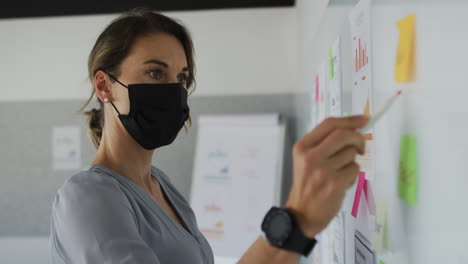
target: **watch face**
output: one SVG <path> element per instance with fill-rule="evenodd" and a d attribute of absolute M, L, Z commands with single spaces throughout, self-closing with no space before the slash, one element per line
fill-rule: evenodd
<path fill-rule="evenodd" d="M 278 246 L 282 246 L 283 244 L 289 236 L 291 232 L 292 228 L 292 222 L 290 217 L 288 213 L 280 209 L 281 210 L 276 210 L 271 212 L 270 216 L 268 217 L 267 222 L 265 226 L 265 232 L 268 240 L 273 244 Z"/>

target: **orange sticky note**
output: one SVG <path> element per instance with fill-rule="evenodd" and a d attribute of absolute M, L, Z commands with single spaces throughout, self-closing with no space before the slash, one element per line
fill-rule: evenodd
<path fill-rule="evenodd" d="M 399 29 L 399 40 L 396 59 L 395 70 L 395 80 L 398 82 L 407 82 L 412 80 L 414 76 L 414 65 L 415 47 L 414 43 L 415 27 L 415 14 L 412 14 L 401 20 L 396 23 Z"/>

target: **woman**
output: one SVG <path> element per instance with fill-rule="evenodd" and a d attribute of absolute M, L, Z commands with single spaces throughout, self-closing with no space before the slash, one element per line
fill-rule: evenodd
<path fill-rule="evenodd" d="M 98 38 L 90 54 L 88 64 L 89 76 L 94 88 L 85 108 L 96 95 L 100 107 L 87 113 L 89 117 L 88 128 L 97 152 L 90 166 L 68 179 L 58 191 L 53 203 L 51 229 L 52 263 L 213 263 L 213 254 L 207 241 L 198 229 L 194 214 L 187 202 L 171 184 L 169 177 L 151 164 L 154 150 L 159 147 L 171 144 L 182 127 L 190 125 L 189 109 L 187 105 L 187 96 L 195 81 L 195 70 L 192 41 L 186 29 L 174 20 L 147 10 L 140 9 L 130 11 L 113 21 Z M 346 190 L 354 183 L 359 167 L 354 161 L 356 155 L 364 152 L 364 138 L 355 131 L 367 122 L 366 117 L 351 117 L 342 119 L 328 119 L 296 143 L 293 150 L 294 170 L 294 180 L 288 201 L 283 208 L 276 208 L 277 212 L 285 212 L 290 219 L 286 234 L 294 229 L 301 241 L 292 243 L 292 234 L 287 242 L 274 235 L 287 223 L 279 221 L 270 214 L 262 225 L 266 238 L 260 236 L 241 258 L 240 263 L 296 263 L 303 252 L 307 256 L 315 242 L 313 237 L 322 230 L 339 210 Z M 308 249 L 304 251 L 297 249 L 297 244 Z"/>

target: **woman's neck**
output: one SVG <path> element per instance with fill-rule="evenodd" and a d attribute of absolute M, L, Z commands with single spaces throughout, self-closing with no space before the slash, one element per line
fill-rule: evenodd
<path fill-rule="evenodd" d="M 104 166 L 127 178 L 134 183 L 151 193 L 154 191 L 154 182 L 151 175 L 152 156 L 154 152 L 153 150 L 145 150 L 132 139 L 129 134 L 116 127 L 109 129 L 104 129 L 100 145 L 97 151 L 96 155 L 91 164 Z"/>

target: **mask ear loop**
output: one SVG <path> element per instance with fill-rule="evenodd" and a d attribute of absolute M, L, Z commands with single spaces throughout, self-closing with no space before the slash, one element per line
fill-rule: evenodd
<path fill-rule="evenodd" d="M 121 115 L 117 108 L 115 106 L 111 100 L 110 102 L 111 104 L 117 112 L 119 116 Z"/>
<path fill-rule="evenodd" d="M 125 85 L 121 82 L 115 77 L 111 74 L 110 74 L 106 71 L 102 69 L 100 69 L 104 72 L 110 77 L 124 87 L 128 89 L 128 86 Z M 111 104 L 119 115 L 121 115 L 117 108 L 115 106 L 111 100 L 110 102 Z"/>

